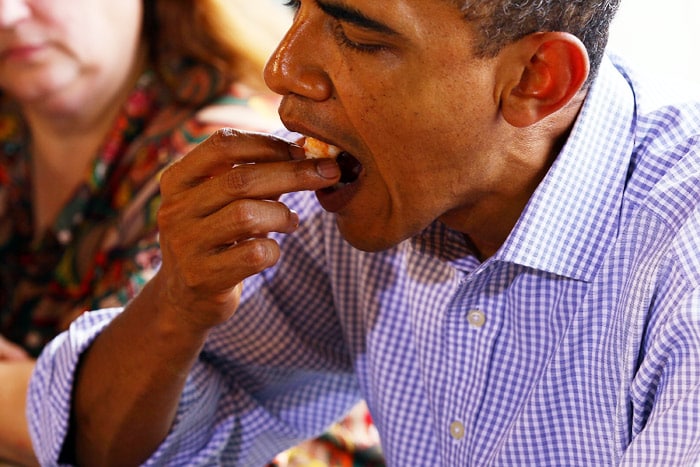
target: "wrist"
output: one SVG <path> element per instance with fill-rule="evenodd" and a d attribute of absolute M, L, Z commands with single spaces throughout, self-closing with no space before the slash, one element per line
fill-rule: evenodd
<path fill-rule="evenodd" d="M 159 342 L 167 351 L 166 355 L 172 355 L 174 348 L 177 354 L 183 353 L 188 354 L 198 354 L 204 344 L 210 328 L 199 325 L 191 320 L 181 306 L 173 304 L 167 295 L 166 289 L 160 284 L 160 279 L 157 274 L 128 305 L 124 311 L 125 315 L 133 314 L 140 315 L 138 321 L 147 327 L 153 328 L 148 334 L 155 342 Z"/>

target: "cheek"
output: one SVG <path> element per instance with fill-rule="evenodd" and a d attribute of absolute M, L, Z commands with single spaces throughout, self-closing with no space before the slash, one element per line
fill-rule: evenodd
<path fill-rule="evenodd" d="M 369 100 L 377 105 L 363 106 L 357 118 L 361 123 L 363 138 L 380 165 L 394 165 L 390 169 L 402 172 L 410 172 L 427 170 L 436 163 L 442 163 L 445 158 L 436 155 L 452 150 L 455 144 L 462 144 L 466 131 L 462 121 L 454 119 L 458 114 L 452 110 L 425 104 L 418 100 L 395 96 L 390 99 L 381 99 Z M 381 156 L 386 153 L 395 155 L 387 161 Z"/>
<path fill-rule="evenodd" d="M 381 84 L 370 88 L 369 92 L 363 90 L 348 96 L 347 102 L 353 101 L 356 106 L 350 110 L 346 104 L 345 109 L 355 130 L 372 152 L 380 149 L 406 147 L 411 145 L 410 140 L 416 133 L 420 133 L 420 126 L 422 125 L 420 108 L 410 95 L 406 95 L 399 87 L 385 86 Z"/>
<path fill-rule="evenodd" d="M 496 119 L 497 107 L 490 100 L 489 84 L 484 74 L 469 74 L 465 72 L 459 82 L 442 74 L 416 76 L 408 73 L 394 74 L 388 77 L 367 77 L 356 73 L 352 80 L 344 81 L 354 84 L 340 97 L 354 132 L 360 138 L 373 159 L 374 168 L 389 186 L 390 191 L 403 192 L 406 197 L 415 189 L 425 189 L 429 178 L 437 180 L 447 179 L 460 169 L 455 166 L 457 158 L 463 158 L 478 149 Z"/>
<path fill-rule="evenodd" d="M 489 120 L 488 97 L 486 83 L 470 82 L 468 77 L 457 83 L 453 78 L 441 79 L 437 76 L 429 76 L 421 75 L 419 79 L 412 76 L 406 77 L 397 76 L 392 79 L 376 80 L 362 92 L 358 91 L 351 94 L 358 106 L 355 113 L 357 123 L 371 133 L 376 133 L 380 140 L 392 140 L 391 147 L 417 148 L 423 146 L 433 147 L 446 141 L 446 135 L 466 132 L 470 125 L 480 125 L 479 119 Z"/>

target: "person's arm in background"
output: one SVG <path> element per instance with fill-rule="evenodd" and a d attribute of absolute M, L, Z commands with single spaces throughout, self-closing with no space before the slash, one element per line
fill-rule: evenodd
<path fill-rule="evenodd" d="M 0 336 L 0 405 L 3 409 L 0 418 L 0 465 L 4 462 L 8 462 L 13 465 L 30 466 L 39 465 L 33 451 L 25 416 L 26 404 L 26 393 L 29 380 L 35 364 L 34 360 L 29 358 L 23 350 Z"/>

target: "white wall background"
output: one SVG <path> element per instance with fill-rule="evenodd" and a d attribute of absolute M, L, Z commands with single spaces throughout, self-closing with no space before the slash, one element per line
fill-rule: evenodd
<path fill-rule="evenodd" d="M 622 0 L 620 10 L 612 25 L 609 44 L 611 48 L 626 57 L 638 67 L 661 77 L 684 80 L 696 86 L 700 86 L 700 0 Z"/>

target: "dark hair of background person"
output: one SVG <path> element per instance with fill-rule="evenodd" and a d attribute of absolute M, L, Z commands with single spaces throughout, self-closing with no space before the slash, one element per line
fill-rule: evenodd
<path fill-rule="evenodd" d="M 181 74 L 187 72 L 190 64 L 206 65 L 212 70 L 217 79 L 215 93 L 225 90 L 234 82 L 240 81 L 260 89 L 265 88 L 260 70 L 264 66 L 268 53 L 275 48 L 269 41 L 278 39 L 270 31 L 285 31 L 278 25 L 287 18 L 276 8 L 264 8 L 259 5 L 246 7 L 246 0 L 234 2 L 237 6 L 231 6 L 232 0 L 144 0 L 143 38 L 148 46 L 149 62 L 158 76 L 173 94 L 176 99 L 186 99 L 181 103 L 191 103 L 178 92 L 181 81 Z"/>

